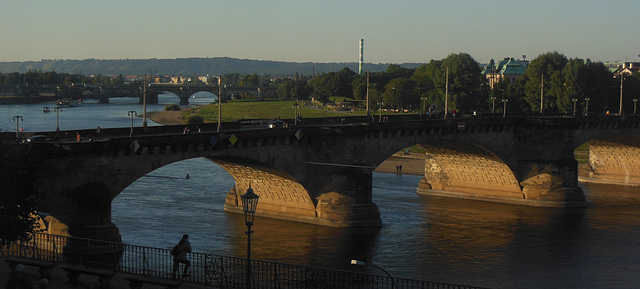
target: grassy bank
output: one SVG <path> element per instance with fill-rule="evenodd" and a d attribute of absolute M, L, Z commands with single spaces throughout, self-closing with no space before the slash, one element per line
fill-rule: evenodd
<path fill-rule="evenodd" d="M 294 118 L 295 112 L 294 105 L 295 101 L 230 101 L 222 104 L 222 121 L 237 121 L 243 119 L 272 119 L 275 117 L 279 117 L 283 119 L 289 119 Z M 350 115 L 364 115 L 365 111 L 345 112 L 333 111 L 329 110 L 325 107 L 314 108 L 301 105 L 300 112 L 303 118 L 332 117 L 336 117 Z M 186 119 L 192 116 L 200 116 L 207 122 L 216 122 L 218 117 L 218 104 L 212 104 L 197 107 L 187 110 L 184 117 Z"/>

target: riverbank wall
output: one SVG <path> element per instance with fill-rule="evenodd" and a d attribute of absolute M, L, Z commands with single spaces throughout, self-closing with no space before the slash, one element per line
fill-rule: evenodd
<path fill-rule="evenodd" d="M 24 104 L 32 104 L 46 102 L 50 101 L 55 100 L 55 96 L 54 98 L 52 98 L 48 96 L 31 96 L 27 97 L 15 96 L 8 96 L 6 97 L 0 97 L 0 105 Z"/>

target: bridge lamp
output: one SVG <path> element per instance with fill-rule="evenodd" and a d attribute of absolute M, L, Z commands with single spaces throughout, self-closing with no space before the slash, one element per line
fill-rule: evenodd
<path fill-rule="evenodd" d="M 17 116 L 13 116 L 12 119 L 13 122 L 16 122 L 16 139 L 19 139 L 19 125 L 20 121 L 23 121 L 23 117 L 19 115 L 15 115 Z"/>
<path fill-rule="evenodd" d="M 572 99 L 573 103 L 573 115 L 575 118 L 576 114 L 576 106 L 577 98 L 574 98 Z"/>
<path fill-rule="evenodd" d="M 147 85 L 146 81 L 147 79 L 147 75 L 145 74 L 143 81 L 143 85 L 142 89 L 143 95 L 143 122 L 142 124 L 144 128 L 147 128 L 148 124 L 147 125 L 146 110 L 146 103 Z"/>
<path fill-rule="evenodd" d="M 590 98 L 586 97 L 588 98 L 585 98 L 585 104 L 586 102 L 585 111 L 585 116 L 588 116 L 588 110 L 589 112 L 588 106 Z"/>
<path fill-rule="evenodd" d="M 634 105 L 634 114 L 635 116 L 637 109 L 636 111 L 637 105 L 637 103 L 638 99 L 636 98 L 633 99 Z"/>
<path fill-rule="evenodd" d="M 54 106 L 54 110 L 56 113 L 56 135 L 59 140 L 59 131 L 60 133 L 59 126 L 59 113 L 61 110 L 61 108 L 56 106 L 55 108 Z"/>
<path fill-rule="evenodd" d="M 294 124 L 297 125 L 298 117 L 299 116 L 298 112 L 300 104 L 299 105 L 299 100 L 295 100 L 297 101 L 293 104 L 294 112 Z"/>
<path fill-rule="evenodd" d="M 496 97 L 491 97 L 492 103 L 492 114 L 495 114 L 495 103 Z"/>
<path fill-rule="evenodd" d="M 221 80 L 221 76 L 219 76 L 218 79 L 218 113 L 217 128 L 217 132 L 220 132 L 221 128 L 221 124 L 222 104 L 222 91 Z"/>
<path fill-rule="evenodd" d="M 619 76 L 621 81 L 620 84 L 620 93 L 619 110 L 619 115 L 622 115 L 622 111 L 623 95 L 623 84 L 624 74 L 620 73 Z"/>
<path fill-rule="evenodd" d="M 508 99 L 502 99 L 503 105 L 503 118 L 507 117 L 506 116 L 506 105 L 508 101 Z"/>
<path fill-rule="evenodd" d="M 245 218 L 245 223 L 248 229 L 245 233 L 246 233 L 248 237 L 247 250 L 247 256 L 246 279 L 246 288 L 251 288 L 251 235 L 253 232 L 251 229 L 254 219 L 254 215 L 258 204 L 259 196 L 254 193 L 250 185 L 245 194 L 241 195 L 241 199 Z"/>
<path fill-rule="evenodd" d="M 131 111 L 128 111 L 128 116 L 132 117 L 131 118 L 131 124 L 130 137 L 133 137 L 133 120 L 134 116 L 137 116 L 137 112 L 133 110 L 129 110 Z"/>
<path fill-rule="evenodd" d="M 367 262 L 354 259 L 352 259 L 351 262 L 352 265 L 366 266 L 368 265 L 375 268 L 380 270 L 384 272 L 391 280 L 392 284 L 392 288 L 397 288 L 396 283 L 394 279 L 387 270 L 383 269 L 383 268 L 376 265 L 371 262 Z"/>

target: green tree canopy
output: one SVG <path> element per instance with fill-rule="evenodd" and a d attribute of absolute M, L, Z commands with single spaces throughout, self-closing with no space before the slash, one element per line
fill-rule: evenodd
<path fill-rule="evenodd" d="M 38 195 L 34 189 L 34 184 L 37 180 L 37 173 L 39 170 L 39 155 L 29 151 L 30 145 L 23 145 L 19 146 L 0 143 L 0 184 L 2 187 L 2 192 L 0 195 L 0 246 L 5 245 L 18 240 L 27 240 L 36 229 L 38 205 Z"/>

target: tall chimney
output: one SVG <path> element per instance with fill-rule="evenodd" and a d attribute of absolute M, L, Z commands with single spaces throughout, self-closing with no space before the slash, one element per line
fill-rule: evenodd
<path fill-rule="evenodd" d="M 363 74 L 363 64 L 364 46 L 364 39 L 360 39 L 359 45 L 360 49 L 359 60 L 359 73 L 360 75 Z"/>

